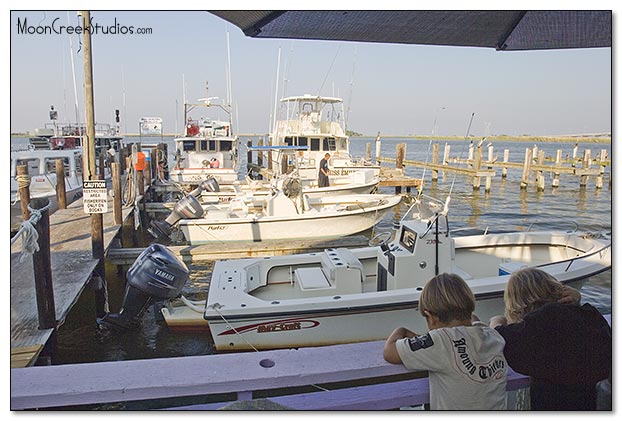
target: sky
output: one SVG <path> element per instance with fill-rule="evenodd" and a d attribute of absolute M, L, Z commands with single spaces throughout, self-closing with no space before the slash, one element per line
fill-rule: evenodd
<path fill-rule="evenodd" d="M 239 134 L 268 133 L 274 107 L 278 63 L 278 96 L 317 94 L 344 98 L 348 112 L 348 129 L 374 137 L 379 132 L 385 135 L 431 134 L 436 119 L 435 133 L 441 135 L 466 135 L 471 113 L 475 115 L 470 133 L 477 135 L 555 135 L 610 132 L 612 125 L 612 48 L 500 52 L 488 48 L 407 45 L 305 40 L 254 39 L 244 36 L 240 29 L 205 11 L 170 11 L 92 11 L 94 21 L 104 26 L 149 28 L 149 34 L 97 34 L 92 36 L 95 108 L 96 122 L 113 123 L 115 109 L 121 110 L 121 132 L 137 133 L 140 116 L 162 117 L 164 133 L 178 133 L 182 127 L 184 88 L 189 103 L 206 96 L 205 85 L 209 86 L 209 97 L 227 98 L 227 35 L 229 42 L 234 130 Z M 31 26 L 44 25 L 78 25 L 76 12 L 54 11 L 11 11 L 10 16 L 10 132 L 31 132 L 49 122 L 48 113 L 51 104 L 59 111 L 59 121 L 76 122 L 73 75 L 75 71 L 80 120 L 84 120 L 83 57 L 78 34 L 18 34 L 18 20 Z"/>

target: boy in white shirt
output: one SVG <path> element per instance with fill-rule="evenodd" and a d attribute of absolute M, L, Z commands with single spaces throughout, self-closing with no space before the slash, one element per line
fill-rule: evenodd
<path fill-rule="evenodd" d="M 386 361 L 396 364 L 401 363 L 410 370 L 429 371 L 430 397 L 430 410 L 506 410 L 506 387 L 508 366 L 503 353 L 505 342 L 499 333 L 481 322 L 472 322 L 472 315 L 475 305 L 475 297 L 465 281 L 457 275 L 444 273 L 432 278 L 425 286 L 419 299 L 419 311 L 426 319 L 430 331 L 426 334 L 419 335 L 404 327 L 396 328 L 386 341 L 384 348 L 384 357 Z"/>

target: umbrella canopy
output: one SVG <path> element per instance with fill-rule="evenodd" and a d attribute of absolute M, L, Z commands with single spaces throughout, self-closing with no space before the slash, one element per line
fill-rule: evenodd
<path fill-rule="evenodd" d="M 530 11 L 485 10 L 481 11 L 441 11 L 419 10 L 385 11 L 354 10 L 340 11 L 311 11 L 210 11 L 215 15 L 241 28 L 247 36 L 258 38 L 284 38 L 392 43 L 457 46 L 488 47 L 503 51 L 522 50 L 603 47 L 611 47 L 612 15 L 611 10 L 597 11 L 582 10 Z"/>

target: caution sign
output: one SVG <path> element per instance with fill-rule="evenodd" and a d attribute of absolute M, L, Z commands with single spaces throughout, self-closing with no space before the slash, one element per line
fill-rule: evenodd
<path fill-rule="evenodd" d="M 105 213 L 108 211 L 106 180 L 90 180 L 88 181 L 83 181 L 83 200 L 84 212 L 88 214 Z"/>

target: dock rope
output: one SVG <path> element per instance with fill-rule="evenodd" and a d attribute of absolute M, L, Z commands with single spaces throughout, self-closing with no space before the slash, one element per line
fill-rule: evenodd
<path fill-rule="evenodd" d="M 11 205 L 15 205 L 20 199 L 19 189 L 20 190 L 26 188 L 30 186 L 30 176 L 27 174 L 19 174 L 14 177 L 15 179 L 18 184 L 18 191 L 16 192 L 15 199 L 11 204 Z"/>
<path fill-rule="evenodd" d="M 39 251 L 38 240 L 39 236 L 36 230 L 35 226 L 39 221 L 44 211 L 48 210 L 50 207 L 50 202 L 46 206 L 40 209 L 32 209 L 28 204 L 28 209 L 31 214 L 30 218 L 22 223 L 20 228 L 16 234 L 11 240 L 11 246 L 22 236 L 22 250 L 19 258 L 19 262 L 22 263 L 25 259 L 27 255 L 31 255 Z"/>

